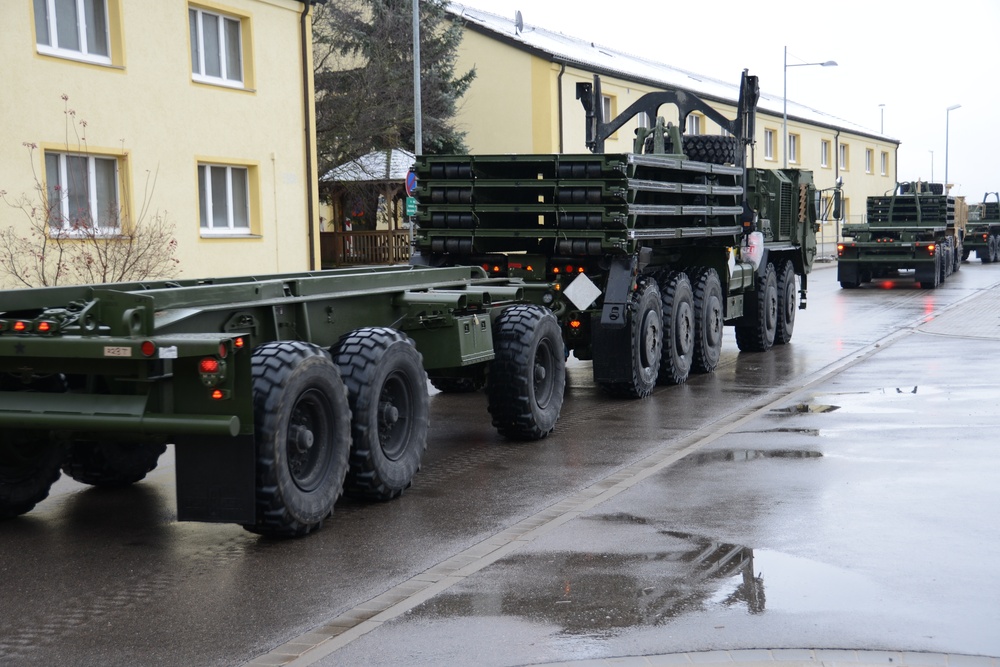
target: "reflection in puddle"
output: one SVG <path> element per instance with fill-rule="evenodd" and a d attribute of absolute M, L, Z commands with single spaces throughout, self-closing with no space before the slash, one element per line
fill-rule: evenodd
<path fill-rule="evenodd" d="M 807 459 L 822 458 L 823 452 L 813 450 L 787 449 L 724 449 L 718 450 L 698 451 L 687 456 L 673 465 L 675 469 L 721 462 L 746 462 L 767 459 Z"/>

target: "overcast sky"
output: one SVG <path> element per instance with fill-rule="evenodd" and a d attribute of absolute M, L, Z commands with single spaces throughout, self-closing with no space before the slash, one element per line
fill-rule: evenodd
<path fill-rule="evenodd" d="M 1000 191 L 1000 0 L 952 0 L 944 2 L 885 0 L 838 0 L 823 3 L 806 0 L 717 0 L 702 3 L 647 0 L 463 0 L 462 4 L 512 18 L 519 9 L 524 22 L 737 84 L 744 67 L 759 77 L 761 89 L 778 98 L 782 97 L 784 46 L 788 48 L 788 64 L 837 61 L 838 67 L 796 67 L 788 69 L 788 98 L 900 140 L 898 179 L 944 181 L 946 142 L 948 136 L 948 179 L 956 185 L 952 193 L 966 196 L 968 203 L 980 202 L 985 192 Z M 946 108 L 958 104 L 962 107 L 947 113 Z"/>

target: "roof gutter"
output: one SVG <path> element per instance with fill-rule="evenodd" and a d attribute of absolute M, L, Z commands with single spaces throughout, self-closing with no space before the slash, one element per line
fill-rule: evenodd
<path fill-rule="evenodd" d="M 309 65 L 312 61 L 310 51 L 310 24 L 308 20 L 313 0 L 303 0 L 304 8 L 301 15 L 300 30 L 303 96 L 303 108 L 304 116 L 307 206 L 307 227 L 309 260 L 308 264 L 310 272 L 316 269 L 316 260 L 315 221 L 316 211 L 314 205 L 314 199 L 319 198 L 316 190 L 318 186 L 313 170 L 313 138 L 314 132 L 312 110 L 313 101 L 311 93 Z"/>
<path fill-rule="evenodd" d="M 558 130 L 559 134 L 558 143 L 558 151 L 560 154 L 564 152 L 564 129 L 563 88 L 562 84 L 563 80 L 563 76 L 566 70 L 566 62 L 560 63 L 560 70 L 557 79 L 558 97 L 557 95 L 558 109 Z"/>

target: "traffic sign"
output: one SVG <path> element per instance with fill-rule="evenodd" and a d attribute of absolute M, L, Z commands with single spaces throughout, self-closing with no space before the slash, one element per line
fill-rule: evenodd
<path fill-rule="evenodd" d="M 411 169 L 407 174 L 405 182 L 405 191 L 408 196 L 412 197 L 415 191 L 417 186 L 416 181 L 416 173 Z"/>
<path fill-rule="evenodd" d="M 416 215 L 417 211 L 417 202 L 416 198 L 412 197 L 407 197 L 405 201 L 405 216 L 412 216 Z"/>

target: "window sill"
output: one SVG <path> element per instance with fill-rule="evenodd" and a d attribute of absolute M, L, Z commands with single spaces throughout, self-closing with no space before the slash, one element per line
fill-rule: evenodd
<path fill-rule="evenodd" d="M 207 233 L 203 231 L 200 234 L 200 238 L 205 239 L 252 239 L 261 239 L 262 235 L 250 233 L 232 232 L 234 233 Z"/>
<path fill-rule="evenodd" d="M 78 57 L 71 52 L 63 51 L 49 51 L 38 49 L 35 53 L 44 58 L 49 58 L 61 61 L 67 61 L 84 65 L 93 66 L 98 68 L 124 71 L 126 67 L 108 60 L 107 61 L 88 58 L 82 55 Z"/>
<path fill-rule="evenodd" d="M 256 89 L 242 85 L 233 84 L 218 80 L 201 79 L 192 77 L 191 82 L 197 85 L 220 89 L 230 90 L 238 92 L 252 93 L 256 93 Z"/>

